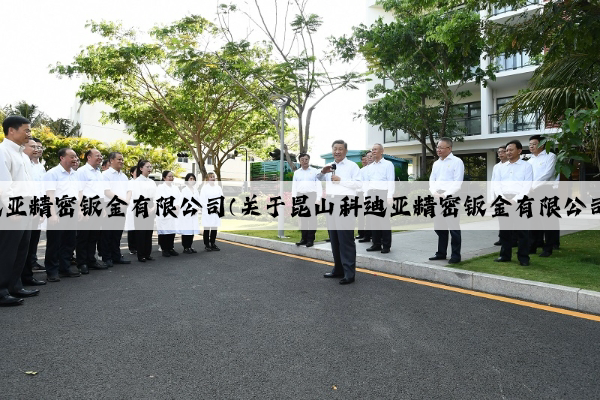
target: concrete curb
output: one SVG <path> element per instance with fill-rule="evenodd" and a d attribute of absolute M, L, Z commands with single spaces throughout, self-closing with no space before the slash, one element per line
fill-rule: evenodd
<path fill-rule="evenodd" d="M 387 259 L 362 255 L 357 255 L 357 265 L 362 268 L 374 271 L 430 281 L 467 289 L 540 303 L 595 314 L 600 314 L 600 292 L 532 281 L 433 265 L 424 263 L 408 262 L 399 262 Z M 230 241 L 325 261 L 333 262 L 333 258 L 330 250 L 315 248 L 298 247 L 291 243 L 268 239 L 219 232 L 219 238 Z"/>

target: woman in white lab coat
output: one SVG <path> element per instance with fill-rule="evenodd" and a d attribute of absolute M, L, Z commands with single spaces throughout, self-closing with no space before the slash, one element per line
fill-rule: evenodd
<path fill-rule="evenodd" d="M 196 176 L 192 173 L 188 173 L 185 178 L 185 185 L 181 192 L 182 201 L 179 216 L 178 230 L 182 237 L 183 253 L 188 254 L 197 253 L 197 251 L 192 248 L 194 236 L 195 235 L 200 233 L 199 214 L 200 196 L 196 187 Z"/>
<path fill-rule="evenodd" d="M 217 234 L 217 228 L 221 226 L 220 216 L 216 213 L 209 214 L 208 205 L 211 199 L 215 199 L 224 195 L 220 186 L 216 181 L 216 176 L 213 172 L 209 172 L 206 177 L 206 181 L 201 190 L 200 195 L 200 202 L 202 206 L 202 224 L 204 229 L 203 233 L 203 237 L 206 251 L 219 251 L 220 249 L 216 246 L 215 242 Z"/>
<path fill-rule="evenodd" d="M 138 261 L 143 262 L 155 260 L 151 257 L 152 245 L 152 237 L 153 233 L 156 207 L 155 199 L 156 193 L 156 185 L 153 180 L 148 177 L 152 170 L 152 164 L 147 160 L 140 160 L 137 165 L 136 170 L 136 178 L 132 185 L 132 194 L 131 205 L 142 197 L 148 199 L 146 206 L 148 214 L 144 216 L 142 212 L 137 216 L 132 211 L 132 216 L 135 232 L 136 245 Z M 142 210 L 141 203 L 137 207 Z"/>
<path fill-rule="evenodd" d="M 178 187 L 173 184 L 174 174 L 170 171 L 163 171 L 162 175 L 163 181 L 157 188 L 156 192 L 157 206 L 156 224 L 157 228 L 159 245 L 162 251 L 162 257 L 178 256 L 179 254 L 174 249 L 174 239 L 177 232 L 178 215 L 179 207 L 181 203 L 181 193 Z"/>

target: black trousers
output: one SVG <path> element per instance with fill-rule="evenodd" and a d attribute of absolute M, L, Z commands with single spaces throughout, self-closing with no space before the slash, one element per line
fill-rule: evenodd
<path fill-rule="evenodd" d="M 460 204 L 457 197 L 453 196 L 448 196 L 441 201 L 436 199 L 434 207 L 435 217 L 433 217 L 433 229 L 438 236 L 438 249 L 435 256 L 446 257 L 448 249 L 448 232 L 452 238 L 450 242 L 452 249 L 452 254 L 451 258 L 460 260 L 460 249 L 462 242 L 460 234 Z M 444 216 L 443 208 L 443 201 L 455 201 L 459 211 L 455 214 L 449 212 L 448 215 Z"/>
<path fill-rule="evenodd" d="M 332 215 L 326 214 L 328 228 L 333 258 L 334 258 L 334 266 L 332 273 L 336 275 L 343 274 L 346 279 L 354 279 L 356 266 L 356 245 L 354 237 L 354 230 L 356 223 L 356 219 L 353 214 L 346 216 L 340 216 L 341 205 L 345 196 L 338 195 L 336 196 L 327 196 L 327 200 L 334 204 L 334 209 Z"/>
<path fill-rule="evenodd" d="M 371 189 L 366 195 L 371 197 L 371 204 L 377 205 L 383 202 L 384 211 L 383 215 L 379 215 L 371 214 L 371 232 L 373 239 L 373 246 L 380 246 L 388 250 L 392 245 L 392 225 L 390 222 L 390 208 L 387 203 L 387 190 L 381 190 Z M 379 212 L 378 206 L 374 206 Z"/>
<path fill-rule="evenodd" d="M 298 193 L 298 196 L 307 196 L 306 205 L 311 209 L 311 213 L 310 217 L 301 217 L 300 220 L 301 240 L 308 242 L 314 242 L 316 233 L 317 219 L 314 211 L 314 206 L 316 199 L 316 192 L 306 192 L 304 193 Z"/>
<path fill-rule="evenodd" d="M 191 248 L 193 244 L 194 236 L 195 235 L 182 235 L 182 245 L 184 249 Z"/>
<path fill-rule="evenodd" d="M 148 258 L 152 252 L 152 235 L 154 232 L 154 222 L 155 214 L 149 215 L 140 213 L 140 215 L 134 215 L 133 219 L 133 223 L 135 227 L 135 235 L 138 258 Z"/>
<path fill-rule="evenodd" d="M 78 266 L 85 265 L 94 265 L 96 262 L 95 254 L 96 252 L 96 248 L 101 236 L 101 231 L 99 230 L 88 221 L 81 221 L 78 225 L 82 228 L 77 231 L 76 246 L 76 260 Z"/>
<path fill-rule="evenodd" d="M 174 242 L 175 234 L 159 234 L 158 237 L 158 242 L 162 251 L 167 251 L 174 250 Z"/>
<path fill-rule="evenodd" d="M 531 233 L 532 239 L 531 246 L 531 250 L 535 250 L 538 246 L 551 253 L 554 245 L 558 245 L 560 232 L 559 229 L 555 195 L 551 185 L 544 185 L 537 188 L 531 195 L 533 202 L 531 224 Z"/>
<path fill-rule="evenodd" d="M 119 207 L 116 207 L 108 201 L 104 203 L 104 208 L 106 211 L 106 216 L 102 222 L 102 261 L 116 261 L 121 259 L 121 236 L 123 236 L 123 230 L 125 227 L 125 215 L 126 211 Z"/>
<path fill-rule="evenodd" d="M 365 214 L 365 196 L 363 192 L 356 192 L 356 200 L 358 203 L 358 236 L 363 237 L 367 239 L 371 239 L 371 214 Z"/>
<path fill-rule="evenodd" d="M 498 220 L 500 223 L 500 242 L 502 247 L 500 247 L 500 257 L 509 260 L 512 258 L 512 245 L 514 240 L 513 231 L 517 231 L 517 238 L 519 241 L 519 246 L 517 252 L 517 258 L 522 262 L 529 262 L 529 229 L 530 221 L 526 214 L 521 215 L 518 205 L 514 207 L 504 207 L 504 215 L 499 215 Z"/>
<path fill-rule="evenodd" d="M 203 239 L 205 246 L 208 246 L 215 243 L 217 235 L 217 231 L 218 232 L 216 228 L 211 228 L 210 230 L 206 228 L 203 232 Z"/>
<path fill-rule="evenodd" d="M 47 240 L 46 244 L 45 261 L 45 268 L 48 276 L 57 276 L 59 272 L 68 272 L 70 268 L 70 264 L 71 258 L 76 247 L 76 231 L 72 230 L 48 229 L 46 233 Z"/>
<path fill-rule="evenodd" d="M 136 230 L 129 230 L 127 233 L 127 237 L 128 249 L 132 252 L 136 252 L 137 250 Z"/>
<path fill-rule="evenodd" d="M 31 280 L 33 277 L 33 267 L 37 261 L 37 251 L 40 237 L 41 233 L 41 230 L 30 230 L 30 239 L 28 248 L 28 252 L 24 266 L 21 275 L 21 280 Z"/>
<path fill-rule="evenodd" d="M 21 280 L 21 272 L 25 263 L 29 249 L 29 242 L 31 238 L 31 217 L 29 214 L 29 199 L 23 199 L 24 204 L 21 210 L 27 211 L 27 215 L 21 216 L 21 220 L 17 222 L 12 222 L 7 215 L 8 211 L 3 202 L 0 202 L 0 296 L 5 296 L 23 288 Z M 2 172 L 7 174 L 8 172 Z"/>

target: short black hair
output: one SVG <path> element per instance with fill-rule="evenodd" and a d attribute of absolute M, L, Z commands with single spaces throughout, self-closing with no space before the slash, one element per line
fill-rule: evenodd
<path fill-rule="evenodd" d="M 9 128 L 14 128 L 12 129 L 18 130 L 22 125 L 31 123 L 28 119 L 21 116 L 15 115 L 6 118 L 2 123 L 3 129 L 4 134 L 7 135 L 9 130 Z"/>
<path fill-rule="evenodd" d="M 298 155 L 298 159 L 302 158 L 303 157 L 308 157 L 310 160 L 310 155 L 306 153 L 301 153 Z"/>
<path fill-rule="evenodd" d="M 42 143 L 40 139 L 33 137 L 32 136 L 32 140 L 33 140 L 38 143 Z"/>
<path fill-rule="evenodd" d="M 502 146 L 498 146 L 498 149 L 506 149 L 506 146 L 504 145 L 500 145 Z"/>
<path fill-rule="evenodd" d="M 190 181 L 189 180 L 192 176 L 196 182 L 197 180 L 196 175 L 192 173 L 188 173 L 188 175 L 187 173 L 184 180 L 186 181 Z"/>
<path fill-rule="evenodd" d="M 523 147 L 522 146 L 521 142 L 518 140 L 512 140 L 507 143 L 506 146 L 507 147 L 512 144 L 513 144 L 517 147 L 515 148 L 522 150 Z"/>
<path fill-rule="evenodd" d="M 115 159 L 116 159 L 117 155 L 122 155 L 122 153 L 120 152 L 110 152 L 108 157 L 109 161 Z"/>
<path fill-rule="evenodd" d="M 108 159 L 104 159 L 106 160 L 103 160 L 102 165 L 103 167 L 109 164 L 109 160 Z"/>
<path fill-rule="evenodd" d="M 149 160 L 143 159 L 138 162 L 138 164 L 133 168 L 135 168 L 137 177 L 141 176 L 142 173 L 141 170 L 145 165 L 146 164 L 150 162 Z"/>
<path fill-rule="evenodd" d="M 545 139 L 546 138 L 538 134 L 534 135 L 529 138 L 529 141 L 534 140 L 538 140 L 538 142 L 543 142 L 541 141 Z"/>
<path fill-rule="evenodd" d="M 130 167 L 130 170 L 129 171 L 131 175 L 136 171 L 137 167 L 137 165 Z"/>
<path fill-rule="evenodd" d="M 340 140 L 336 140 L 333 142 L 331 147 L 333 148 L 336 144 L 343 144 L 346 151 L 348 147 L 346 142 L 344 140 L 338 139 Z"/>
<path fill-rule="evenodd" d="M 85 159 L 86 159 L 90 156 L 93 149 L 90 149 L 86 151 L 84 155 Z"/>
<path fill-rule="evenodd" d="M 172 172 L 168 170 L 164 170 L 162 173 L 162 177 L 163 181 L 164 181 L 168 174 Z"/>
<path fill-rule="evenodd" d="M 446 143 L 451 149 L 453 146 L 453 142 L 451 138 L 445 137 L 443 137 L 438 139 L 438 142 L 442 142 Z"/>
<path fill-rule="evenodd" d="M 57 154 L 59 158 L 67 156 L 66 155 L 68 150 L 70 150 L 70 148 L 62 148 L 58 150 Z"/>

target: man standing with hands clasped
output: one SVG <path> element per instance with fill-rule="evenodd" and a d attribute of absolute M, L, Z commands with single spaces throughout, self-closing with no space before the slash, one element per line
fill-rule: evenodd
<path fill-rule="evenodd" d="M 366 195 L 365 200 L 369 200 L 372 203 L 378 200 L 386 200 L 389 209 L 393 201 L 395 175 L 393 163 L 384 159 L 383 154 L 384 149 L 381 144 L 377 143 L 373 145 L 372 152 L 373 161 L 368 167 L 366 173 L 369 182 L 362 185 L 369 185 L 365 190 Z M 371 231 L 373 244 L 367 251 L 380 251 L 385 254 L 390 252 L 392 238 L 391 235 L 391 223 L 388 211 L 383 218 L 367 215 L 367 229 Z"/>
<path fill-rule="evenodd" d="M 461 159 L 452 154 L 452 140 L 448 138 L 442 138 L 438 141 L 436 152 L 439 158 L 434 162 L 429 181 L 429 190 L 439 204 L 445 199 L 451 196 L 455 196 L 460 189 L 464 178 L 464 165 Z M 446 259 L 449 233 L 451 238 L 451 246 L 452 252 L 448 264 L 460 263 L 461 259 L 461 232 L 459 228 L 458 218 L 450 217 L 443 217 L 441 207 L 436 207 L 436 217 L 434 220 L 434 229 L 438 237 L 438 251 L 428 260 L 442 260 Z"/>
<path fill-rule="evenodd" d="M 342 140 L 335 140 L 332 145 L 332 151 L 335 163 L 326 166 L 316 175 L 317 180 L 326 181 L 326 201 L 333 203 L 333 215 L 327 214 L 327 222 L 334 261 L 334 267 L 331 272 L 324 274 L 324 278 L 343 278 L 338 282 L 343 285 L 354 282 L 356 265 L 356 245 L 354 239 L 355 216 L 351 213 L 347 216 L 340 216 L 341 204 L 345 196 L 347 201 L 354 200 L 357 191 L 361 186 L 360 170 L 357 164 L 347 159 L 347 143 Z"/>
<path fill-rule="evenodd" d="M 295 198 L 299 196 L 307 196 L 305 203 L 311 210 L 311 215 L 308 217 L 301 217 L 300 221 L 301 225 L 301 241 L 296 243 L 297 246 L 306 245 L 306 247 L 311 247 L 314 245 L 317 221 L 313 205 L 322 198 L 322 187 L 321 182 L 316 179 L 316 176 L 319 171 L 309 166 L 310 157 L 307 153 L 302 153 L 297 157 L 300 162 L 301 168 L 295 171 L 293 176 L 292 191 L 292 196 Z"/>

